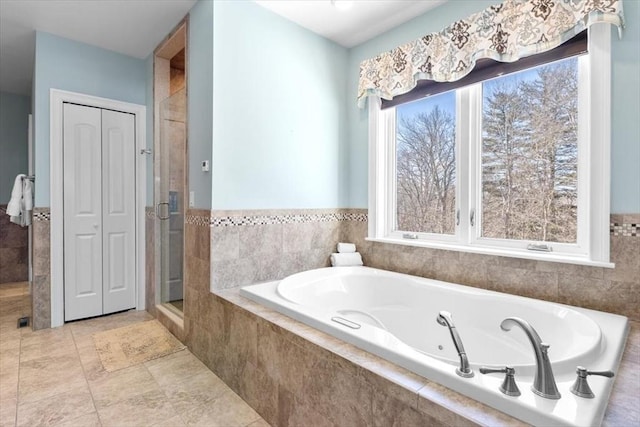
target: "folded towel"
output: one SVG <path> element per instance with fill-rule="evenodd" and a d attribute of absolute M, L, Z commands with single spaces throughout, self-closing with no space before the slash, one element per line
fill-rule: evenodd
<path fill-rule="evenodd" d="M 340 253 L 355 253 L 356 251 L 356 245 L 352 243 L 338 243 L 337 246 L 337 252 Z"/>
<path fill-rule="evenodd" d="M 332 267 L 357 266 L 362 266 L 363 264 L 362 258 L 360 252 L 355 252 L 351 253 L 333 253 L 330 257 Z"/>

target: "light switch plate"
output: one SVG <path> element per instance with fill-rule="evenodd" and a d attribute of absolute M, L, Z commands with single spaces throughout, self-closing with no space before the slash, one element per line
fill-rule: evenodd
<path fill-rule="evenodd" d="M 195 193 L 194 191 L 190 191 L 189 196 L 189 207 L 194 207 L 195 205 Z"/>

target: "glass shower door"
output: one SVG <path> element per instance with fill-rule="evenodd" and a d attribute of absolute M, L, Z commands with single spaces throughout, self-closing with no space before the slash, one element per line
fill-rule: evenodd
<path fill-rule="evenodd" d="M 184 218 L 186 207 L 185 201 L 186 173 L 186 130 L 185 126 L 186 116 L 186 96 L 184 88 L 160 103 L 160 121 L 159 192 L 156 202 L 156 215 L 160 224 L 160 303 L 178 314 L 182 315 L 183 305 L 184 253 Z"/>

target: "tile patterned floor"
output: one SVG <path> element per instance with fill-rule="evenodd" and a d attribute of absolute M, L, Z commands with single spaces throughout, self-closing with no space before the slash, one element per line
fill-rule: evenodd
<path fill-rule="evenodd" d="M 151 319 L 149 313 L 133 311 L 66 324 L 62 327 L 33 332 L 30 328 L 16 329 L 17 321 L 22 306 L 28 298 L 25 284 L 1 284 L 0 289 L 0 426 L 70 426 L 74 427 L 113 426 L 149 426 L 264 427 L 268 425 L 260 416 L 187 350 L 111 373 L 105 372 L 94 347 L 92 333 L 116 328 Z"/>

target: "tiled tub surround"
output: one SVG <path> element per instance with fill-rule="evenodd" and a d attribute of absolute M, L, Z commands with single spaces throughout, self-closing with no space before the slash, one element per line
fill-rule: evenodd
<path fill-rule="evenodd" d="M 0 205 L 0 286 L 4 283 L 28 281 L 28 228 L 10 222 L 10 218 L 6 213 L 7 205 Z"/>
<path fill-rule="evenodd" d="M 211 216 L 211 278 L 215 294 L 210 292 L 205 267 L 208 263 L 206 242 L 195 243 L 188 230 L 187 247 L 199 251 L 200 257 L 190 256 L 187 248 L 187 283 L 185 306 L 185 341 L 192 351 L 237 392 L 271 424 L 276 426 L 317 425 L 523 425 L 519 421 L 370 354 L 239 296 L 237 289 L 223 289 L 238 285 L 281 278 L 293 272 L 327 265 L 334 242 L 325 235 L 318 236 L 326 246 L 322 254 L 314 237 L 312 223 L 278 222 L 282 218 L 299 212 L 213 212 Z M 630 236 L 611 235 L 612 261 L 618 264 L 614 270 L 440 251 L 367 242 L 366 210 L 343 210 L 349 215 L 334 223 L 324 223 L 336 241 L 354 241 L 367 265 L 516 294 L 623 314 L 638 320 L 637 299 L 639 284 L 638 240 Z M 631 332 L 603 424 L 607 426 L 637 425 L 640 420 L 640 323 L 631 321 Z M 186 221 L 192 233 L 203 233 L 207 215 L 198 220 Z M 637 216 L 612 217 L 612 223 L 636 223 Z M 319 255 L 315 266 L 303 253 L 316 250 Z M 276 261 L 280 267 L 269 267 L 260 262 L 261 256 Z M 238 224 L 221 227 L 230 218 L 238 219 Z M 294 261 L 306 258 L 307 268 Z M 241 256 L 250 256 L 254 265 L 243 260 Z M 250 217 L 250 223 L 242 223 L 241 217 Z M 296 256 L 293 244 L 302 250 Z M 285 241 L 285 235 L 294 239 Z"/>
<path fill-rule="evenodd" d="M 522 422 L 330 336 L 239 296 L 237 288 L 206 294 L 194 303 L 187 340 L 190 350 L 273 426 L 415 426 L 419 425 L 438 426 L 521 426 Z M 612 396 L 604 418 L 603 426 L 631 426 L 640 423 L 640 323 L 631 321 L 631 331 L 621 366 L 616 376 Z"/>
<path fill-rule="evenodd" d="M 329 265 L 329 257 L 342 237 L 342 231 L 344 223 L 362 221 L 367 216 L 344 209 L 323 210 L 308 210 L 215 211 L 211 213 L 211 267 L 212 289 L 225 289 L 264 281 L 280 279 L 294 273 Z"/>
<path fill-rule="evenodd" d="M 341 235 L 342 240 L 355 242 L 367 266 L 491 290 L 623 315 L 635 320 L 640 320 L 640 234 L 636 231 L 640 220 L 640 214 L 625 215 L 611 215 L 610 258 L 615 265 L 613 269 L 476 254 L 366 241 L 368 222 L 352 221 L 344 223 Z"/>

